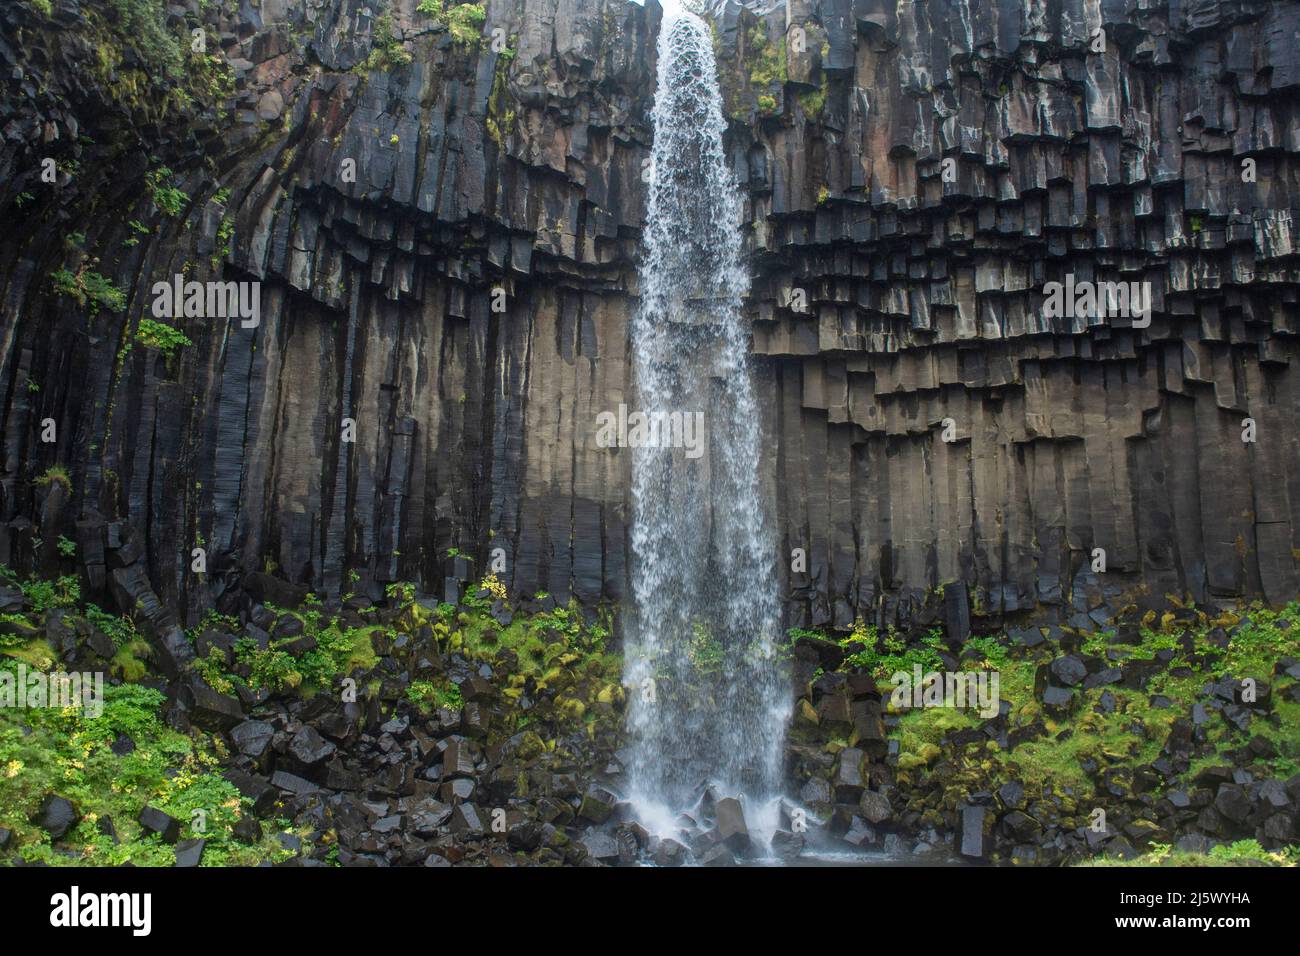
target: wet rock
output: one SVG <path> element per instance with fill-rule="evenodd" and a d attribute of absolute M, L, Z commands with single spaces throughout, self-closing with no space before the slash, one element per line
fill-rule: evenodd
<path fill-rule="evenodd" d="M 616 839 L 610 834 L 600 831 L 590 831 L 581 838 L 580 843 L 586 850 L 589 857 L 595 861 L 609 865 L 616 864 L 620 857 L 620 848 Z"/>
<path fill-rule="evenodd" d="M 724 845 L 718 844 L 705 850 L 698 859 L 699 865 L 713 867 L 726 867 L 735 866 L 737 861 L 731 850 Z"/>
<path fill-rule="evenodd" d="M 845 842 L 856 847 L 863 847 L 876 842 L 877 838 L 877 832 L 869 823 L 860 816 L 854 815 L 850 821 L 848 828 L 840 838 Z"/>
<path fill-rule="evenodd" d="M 1065 688 L 1051 686 L 1044 689 L 1042 696 L 1042 702 L 1045 709 L 1059 715 L 1065 715 L 1072 711 L 1077 701 L 1075 691 Z"/>
<path fill-rule="evenodd" d="M 864 819 L 871 824 L 877 825 L 891 819 L 893 812 L 889 799 L 884 794 L 869 790 L 862 793 L 859 803 L 859 809 Z"/>
<path fill-rule="evenodd" d="M 277 791 L 265 778 L 235 769 L 229 769 L 222 772 L 222 777 L 233 785 L 252 802 L 254 814 L 266 815 L 274 805 L 277 797 Z"/>
<path fill-rule="evenodd" d="M 981 806 L 966 806 L 960 810 L 960 827 L 958 851 L 962 856 L 979 859 L 987 855 L 984 830 L 986 810 Z"/>
<path fill-rule="evenodd" d="M 214 731 L 227 731 L 246 718 L 240 702 L 237 698 L 216 691 L 197 675 L 190 675 L 183 689 L 182 698 L 189 713 L 189 718 L 195 726 Z"/>
<path fill-rule="evenodd" d="M 271 778 L 271 785 L 281 790 L 300 796 L 319 791 L 319 786 L 297 775 L 284 771 L 276 771 Z"/>
<path fill-rule="evenodd" d="M 1000 786 L 997 792 L 999 800 L 1004 808 L 1008 810 L 1015 810 L 1022 807 L 1024 800 L 1025 792 L 1023 784 L 1017 781 L 1008 781 Z"/>
<path fill-rule="evenodd" d="M 803 834 L 787 830 L 779 829 L 773 835 L 771 843 L 771 850 L 779 858 L 787 862 L 797 858 L 803 851 L 805 844 L 805 838 Z"/>
<path fill-rule="evenodd" d="M 482 835 L 486 831 L 477 808 L 471 803 L 465 802 L 457 805 L 452 813 L 449 823 L 452 832 L 462 837 Z"/>
<path fill-rule="evenodd" d="M 715 811 L 718 830 L 722 842 L 735 853 L 744 853 L 750 849 L 751 840 L 742 806 L 736 798 L 727 797 L 718 801 Z"/>
<path fill-rule="evenodd" d="M 689 854 L 687 848 L 679 842 L 670 838 L 663 838 L 656 843 L 652 855 L 653 862 L 659 866 L 677 866 L 685 862 Z"/>
<path fill-rule="evenodd" d="M 815 777 L 808 780 L 800 790 L 800 801 L 806 805 L 815 806 L 819 804 L 829 804 L 832 800 L 831 786 L 829 782 L 819 777 Z"/>
<path fill-rule="evenodd" d="M 840 752 L 837 762 L 834 783 L 835 802 L 848 803 L 856 802 L 861 796 L 864 786 L 861 770 L 864 755 L 862 750 L 855 748 L 846 748 Z"/>
<path fill-rule="evenodd" d="M 443 778 L 448 779 L 458 777 L 473 777 L 475 772 L 476 763 L 473 745 L 469 742 L 453 738 L 448 740 L 443 755 Z"/>
<path fill-rule="evenodd" d="M 1207 854 L 1216 843 L 1204 834 L 1192 833 L 1180 836 L 1175 842 L 1175 849 L 1181 852 Z"/>
<path fill-rule="evenodd" d="M 605 789 L 597 787 L 589 790 L 583 795 L 578 815 L 582 818 L 596 824 L 601 824 L 607 821 L 613 812 L 617 799 Z"/>

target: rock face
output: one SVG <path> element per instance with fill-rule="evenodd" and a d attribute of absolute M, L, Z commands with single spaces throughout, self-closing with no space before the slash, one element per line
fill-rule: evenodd
<path fill-rule="evenodd" d="M 206 27 L 214 77 L 185 107 L 130 94 L 143 80 L 132 49 L 103 68 L 101 22 L 62 0 L 48 19 L 22 3 L 2 5 L 0 206 L 0 563 L 69 572 L 56 543 L 67 536 L 88 586 L 148 619 L 157 643 L 248 589 L 371 593 L 402 579 L 442 594 L 451 547 L 485 560 L 500 547 L 513 592 L 621 600 L 626 588 L 629 452 L 596 446 L 596 415 L 636 401 L 628 353 L 660 8 L 610 0 L 490 0 L 478 42 L 396 0 L 388 5 L 345 0 L 172 5 L 171 28 Z M 975 615 L 1059 605 L 1084 616 L 1124 586 L 1211 597 L 1295 595 L 1300 535 L 1296 373 L 1300 3 L 1242 0 L 1023 3 L 1018 0 L 796 0 L 764 19 L 732 2 L 714 8 L 734 167 L 746 192 L 756 361 L 769 444 L 760 468 L 784 550 L 805 548 L 808 571 L 782 574 L 791 625 L 911 620 L 927 588 L 964 581 Z M 184 279 L 261 282 L 259 324 L 201 316 L 174 320 L 191 342 L 165 352 L 137 326 L 153 313 L 154 283 Z M 1150 317 L 1048 316 L 1047 283 L 1149 282 Z M 101 275 L 124 294 L 120 303 L 85 293 L 87 277 Z M 170 182 L 186 196 L 171 215 L 156 185 Z M 57 184 L 42 182 L 43 158 L 55 159 Z M 1105 577 L 1091 571 L 1095 548 L 1105 550 Z"/>

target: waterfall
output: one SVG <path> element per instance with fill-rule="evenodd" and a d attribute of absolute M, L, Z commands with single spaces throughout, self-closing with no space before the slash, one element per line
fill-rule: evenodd
<path fill-rule="evenodd" d="M 740 796 L 752 828 L 758 815 L 776 816 L 773 800 L 780 792 L 784 736 L 790 701 L 778 656 L 780 625 L 774 545 L 759 490 L 761 427 L 748 355 L 750 329 L 741 308 L 749 281 L 741 253 L 742 200 L 723 148 L 724 120 L 709 27 L 693 14 L 668 8 L 659 41 L 651 176 L 638 309 L 632 321 L 631 338 L 640 411 L 660 423 L 702 412 L 705 439 L 702 454 L 650 442 L 632 448 L 632 586 L 635 611 L 626 646 L 631 798 L 643 820 L 671 827 L 677 814 L 691 809 L 708 786 L 718 796 Z"/>

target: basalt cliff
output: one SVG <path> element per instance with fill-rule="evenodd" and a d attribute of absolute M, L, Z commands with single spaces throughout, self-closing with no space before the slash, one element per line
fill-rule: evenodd
<path fill-rule="evenodd" d="M 597 415 L 636 400 L 628 342 L 646 200 L 659 7 L 614 0 L 497 0 L 460 6 L 404 0 L 190 0 L 165 6 L 171 46 L 133 20 L 134 2 L 25 1 L 0 6 L 0 563 L 45 574 L 76 569 L 88 588 L 164 627 L 296 589 L 335 598 L 409 580 L 442 597 L 459 554 L 485 568 L 499 548 L 509 592 L 595 604 L 627 597 L 630 453 L 596 443 Z M 715 4 L 711 11 L 736 175 L 744 191 L 755 367 L 766 442 L 758 467 L 778 532 L 787 625 L 828 628 L 911 621 L 944 596 L 948 619 L 1046 611 L 1080 624 L 1140 592 L 1198 600 L 1295 597 L 1300 547 L 1297 211 L 1300 195 L 1300 3 L 1257 0 L 793 0 L 773 6 Z M 153 286 L 183 280 L 261 283 L 258 325 L 232 317 L 156 319 Z M 1048 315 L 1045 287 L 1065 282 L 1145 284 L 1149 316 Z"/>

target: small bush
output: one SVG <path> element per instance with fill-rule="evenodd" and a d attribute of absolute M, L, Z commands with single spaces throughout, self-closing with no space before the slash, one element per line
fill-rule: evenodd
<path fill-rule="evenodd" d="M 173 356 L 176 347 L 193 345 L 192 341 L 179 330 L 169 325 L 146 318 L 141 320 L 135 334 L 135 340 L 146 347 L 156 349 L 169 359 Z"/>
<path fill-rule="evenodd" d="M 56 294 L 70 296 L 82 307 L 92 304 L 98 308 L 113 312 L 122 312 L 126 306 L 126 293 L 115 286 L 110 279 L 91 269 L 83 261 L 75 274 L 63 267 L 51 274 Z"/>

